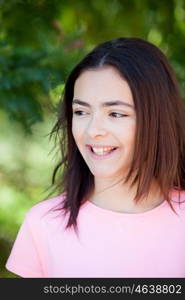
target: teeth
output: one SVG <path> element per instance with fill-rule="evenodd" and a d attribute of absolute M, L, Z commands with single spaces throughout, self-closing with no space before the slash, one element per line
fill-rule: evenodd
<path fill-rule="evenodd" d="M 99 155 L 103 155 L 109 152 L 113 149 L 115 148 L 113 147 L 98 148 L 92 147 L 93 151 L 94 152 Z"/>

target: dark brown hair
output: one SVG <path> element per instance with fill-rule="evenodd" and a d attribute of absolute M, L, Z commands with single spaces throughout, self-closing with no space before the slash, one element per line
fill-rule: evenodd
<path fill-rule="evenodd" d="M 85 162 L 77 147 L 72 134 L 72 105 L 74 86 L 76 80 L 82 72 L 89 69 L 100 68 L 107 66 L 113 66 L 129 84 L 132 93 L 136 111 L 137 126 L 135 144 L 135 150 L 132 163 L 128 174 L 126 178 L 125 183 L 133 178 L 131 186 L 137 184 L 137 192 L 135 198 L 136 203 L 148 192 L 152 181 L 155 177 L 160 187 L 163 195 L 173 210 L 172 202 L 169 196 L 169 190 L 174 189 L 179 190 L 179 200 L 180 198 L 180 190 L 185 189 L 185 113 L 184 104 L 181 97 L 177 81 L 173 71 L 166 57 L 157 47 L 150 43 L 138 38 L 118 38 L 101 44 L 96 47 L 77 64 L 70 74 L 65 85 L 64 95 L 61 100 L 58 107 L 58 119 L 51 132 L 50 137 L 55 133 L 55 144 L 58 140 L 60 147 L 61 158 L 54 170 L 52 179 L 52 183 L 60 194 L 67 193 L 63 205 L 64 212 L 69 214 L 68 222 L 66 228 L 73 226 L 76 231 L 77 225 L 77 218 L 80 207 L 85 201 L 94 189 L 94 177 Z M 61 173 L 56 183 L 56 174 L 60 168 Z M 137 174 L 133 177 L 133 172 L 137 166 Z"/>

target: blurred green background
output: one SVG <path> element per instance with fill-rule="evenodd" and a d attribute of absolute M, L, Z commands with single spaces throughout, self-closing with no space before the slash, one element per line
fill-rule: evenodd
<path fill-rule="evenodd" d="M 166 54 L 175 70 L 184 98 L 185 92 L 185 0 L 164 0 L 160 1 L 152 0 L 56 0 L 0 0 L 0 129 L 0 177 L 1 181 L 0 194 L 0 277 L 15 277 L 17 276 L 5 270 L 4 266 L 17 233 L 26 212 L 31 206 L 47 198 L 52 176 L 52 171 L 59 158 L 54 146 L 54 141 L 50 140 L 48 135 L 56 119 L 56 107 L 63 89 L 66 77 L 77 62 L 98 43 L 118 37 L 138 37 L 143 38 L 155 44 Z"/>

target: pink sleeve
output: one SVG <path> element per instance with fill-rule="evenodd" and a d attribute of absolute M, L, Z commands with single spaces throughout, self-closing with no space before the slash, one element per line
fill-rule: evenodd
<path fill-rule="evenodd" d="M 17 237 L 15 241 L 12 249 L 10 255 L 6 264 L 6 268 L 11 272 L 16 274 L 22 277 L 44 277 L 40 257 L 41 257 L 41 253 L 39 253 L 39 243 L 37 234 L 33 230 L 31 227 L 31 223 L 29 220 L 29 214 L 27 214 L 23 223 L 18 233 Z"/>

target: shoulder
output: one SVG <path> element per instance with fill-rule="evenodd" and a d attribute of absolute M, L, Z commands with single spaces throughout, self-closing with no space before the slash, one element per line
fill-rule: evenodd
<path fill-rule="evenodd" d="M 63 211 L 63 204 L 65 197 L 66 194 L 64 193 L 59 195 L 40 202 L 33 206 L 27 211 L 26 215 L 26 219 L 35 222 L 52 218 L 62 213 Z"/>

